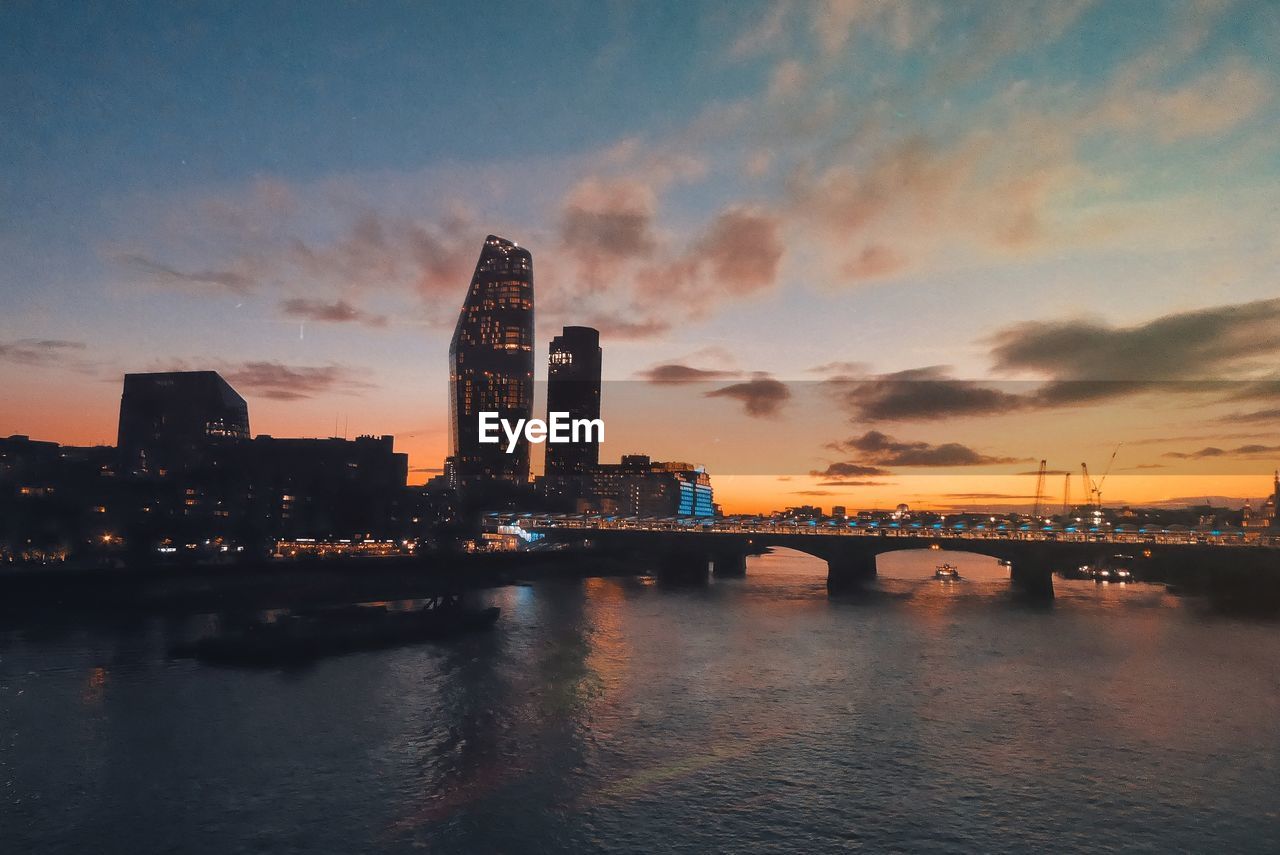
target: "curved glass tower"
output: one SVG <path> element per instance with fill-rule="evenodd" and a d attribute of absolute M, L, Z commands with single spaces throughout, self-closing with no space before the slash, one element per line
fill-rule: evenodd
<path fill-rule="evenodd" d="M 506 453 L 506 442 L 482 445 L 479 441 L 479 414 L 489 410 L 510 421 L 532 418 L 534 365 L 534 302 L 531 252 L 505 239 L 490 234 L 485 240 L 450 346 L 450 449 L 453 478 L 460 493 L 483 493 L 483 487 L 524 486 L 529 480 L 530 459 L 528 443 L 522 439 L 512 453 Z"/>

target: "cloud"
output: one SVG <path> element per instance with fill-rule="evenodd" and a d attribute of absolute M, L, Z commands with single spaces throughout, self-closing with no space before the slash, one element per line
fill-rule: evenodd
<path fill-rule="evenodd" d="M 148 257 L 140 253 L 119 253 L 114 256 L 115 261 L 147 276 L 154 284 L 164 287 L 176 286 L 226 292 L 236 295 L 243 296 L 254 290 L 258 284 L 254 277 L 245 273 L 227 269 L 211 269 L 192 271 L 184 271 Z"/>
<path fill-rule="evenodd" d="M 1205 72 L 1175 89 L 1138 86 L 1131 73 L 1119 76 L 1108 93 L 1086 117 L 1086 123 L 1102 129 L 1143 133 L 1166 145 L 1200 137 L 1217 137 L 1232 130 L 1259 112 L 1271 98 L 1273 84 L 1265 75 L 1234 59 Z"/>
<path fill-rule="evenodd" d="M 872 244 L 865 247 L 855 256 L 842 265 L 841 271 L 849 280 L 860 280 L 882 278 L 898 272 L 906 268 L 909 262 L 906 257 L 889 247 L 879 244 Z"/>
<path fill-rule="evenodd" d="M 283 301 L 279 307 L 285 316 L 293 319 L 335 323 L 357 323 L 373 327 L 381 327 L 387 324 L 386 316 L 372 314 L 358 309 L 343 299 L 332 302 L 302 298 L 294 298 Z"/>
<path fill-rule="evenodd" d="M 286 401 L 305 399 L 324 394 L 362 394 L 374 386 L 356 375 L 352 370 L 338 365 L 316 366 L 292 366 L 270 361 L 248 361 L 237 365 L 225 367 L 222 372 L 226 380 L 233 385 L 269 399 Z"/>
<path fill-rule="evenodd" d="M 1280 421 L 1280 408 L 1272 408 L 1241 413 L 1236 413 L 1223 417 L 1218 421 L 1231 424 L 1243 422 L 1271 422 Z"/>
<path fill-rule="evenodd" d="M 757 19 L 734 40 L 729 49 L 729 55 L 737 60 L 764 53 L 773 48 L 785 33 L 785 17 L 789 9 L 788 3 L 776 2 L 769 5 L 767 13 Z"/>
<path fill-rule="evenodd" d="M 1280 299 L 1270 299 L 1169 314 L 1138 325 L 1119 327 L 1091 320 L 1031 321 L 1005 328 L 990 338 L 995 370 L 1002 372 L 1037 372 L 1059 382 L 1133 381 L 1215 379 L 1228 375 L 1238 362 L 1280 353 Z"/>
<path fill-rule="evenodd" d="M 777 278 L 779 265 L 784 249 L 780 234 L 780 224 L 776 218 L 756 208 L 733 206 L 720 212 L 711 223 L 707 232 L 695 247 L 696 258 L 710 267 L 711 275 L 721 287 L 740 295 L 754 293 L 772 286 Z"/>
<path fill-rule="evenodd" d="M 877 375 L 861 376 L 860 366 L 833 363 L 814 370 L 837 371 L 844 366 L 854 370 L 851 374 L 837 373 L 824 382 L 829 394 L 857 422 L 929 421 L 950 418 L 995 415 L 1099 403 L 1156 391 L 1166 398 L 1216 396 L 1225 400 L 1269 400 L 1276 394 L 1276 381 L 1240 379 L 1252 372 L 1269 371 L 1280 351 L 1280 298 L 1168 314 L 1131 326 L 1117 326 L 1094 320 L 1030 321 L 1005 327 L 986 339 L 995 373 L 1034 376 L 1039 379 L 991 382 L 954 378 L 946 366 L 930 366 Z M 1279 411 L 1260 410 L 1240 420 L 1264 422 L 1272 420 Z"/>
<path fill-rule="evenodd" d="M 929 420 L 961 416 L 986 415 L 1006 412 L 1026 406 L 1027 401 L 1018 395 L 972 381 L 951 378 L 944 366 L 932 366 L 859 379 L 839 377 L 825 381 L 845 409 L 858 421 L 884 421 Z"/>
<path fill-rule="evenodd" d="M 706 392 L 704 396 L 709 398 L 724 397 L 734 399 L 742 403 L 747 415 L 754 417 L 778 416 L 782 407 L 791 397 L 791 392 L 785 384 L 775 379 L 757 374 L 753 379 Z"/>
<path fill-rule="evenodd" d="M 86 350 L 86 345 L 81 342 L 56 339 L 20 339 L 8 341 L 0 341 L 0 361 L 30 367 L 64 367 L 79 368 L 84 367 L 78 355 Z"/>
<path fill-rule="evenodd" d="M 858 453 L 861 457 L 860 464 L 867 465 L 913 467 L 917 466 L 948 467 L 991 465 L 1019 462 L 1024 459 L 987 455 L 959 443 L 952 442 L 936 445 L 921 441 L 900 441 L 879 431 L 868 431 L 862 435 L 837 444 L 841 449 Z"/>
<path fill-rule="evenodd" d="M 607 181 L 597 178 L 587 178 L 571 190 L 564 204 L 559 230 L 562 249 L 571 254 L 586 256 L 596 260 L 648 257 L 658 244 L 652 229 L 656 202 L 654 193 L 650 186 L 637 180 L 619 179 Z"/>
<path fill-rule="evenodd" d="M 1261 455 L 1269 455 L 1280 452 L 1280 445 L 1273 445 L 1249 444 L 1230 449 L 1224 449 L 1219 447 L 1209 446 L 1193 452 L 1167 452 L 1161 456 L 1174 459 L 1187 459 L 1191 460 L 1224 457 L 1249 457 Z"/>
<path fill-rule="evenodd" d="M 790 59 L 779 63 L 772 72 L 767 93 L 767 99 L 774 101 L 783 101 L 797 94 L 807 81 L 808 76 L 803 65 L 798 60 Z"/>
<path fill-rule="evenodd" d="M 832 361 L 806 369 L 810 373 L 832 375 L 838 377 L 846 377 L 850 375 L 865 375 L 869 369 L 868 363 L 848 361 Z"/>
<path fill-rule="evenodd" d="M 899 51 L 905 51 L 929 35 L 940 21 L 942 9 L 937 3 L 922 3 L 909 0 L 823 0 L 812 5 L 811 26 L 822 52 L 829 56 L 842 52 L 851 41 L 864 32 L 876 39 L 885 41 Z"/>
<path fill-rule="evenodd" d="M 849 461 L 851 462 L 837 462 L 830 464 L 825 470 L 809 472 L 813 477 L 838 478 L 864 476 L 880 476 L 892 474 L 888 471 L 878 466 Z"/>
<path fill-rule="evenodd" d="M 822 487 L 868 487 L 891 486 L 890 482 L 867 480 L 830 480 L 818 482 L 817 486 Z"/>
<path fill-rule="evenodd" d="M 714 381 L 735 377 L 737 372 L 715 369 L 703 369 L 681 364 L 661 364 L 639 372 L 637 376 L 652 383 L 665 384 Z"/>

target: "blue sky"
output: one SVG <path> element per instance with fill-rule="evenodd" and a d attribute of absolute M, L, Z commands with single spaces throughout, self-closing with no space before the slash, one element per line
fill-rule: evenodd
<path fill-rule="evenodd" d="M 482 238 L 493 230 L 530 245 L 535 255 L 541 347 L 566 322 L 601 326 L 610 378 L 638 379 L 657 364 L 677 364 L 749 378 L 820 379 L 813 366 L 843 361 L 868 378 L 944 365 L 946 378 L 1008 377 L 1049 383 L 1077 362 L 1000 364 L 991 341 L 1021 323 L 1089 320 L 1103 344 L 1140 339 L 1154 361 L 1176 343 L 1138 334 L 1163 317 L 1253 304 L 1246 316 L 1264 324 L 1278 295 L 1280 191 L 1280 10 L 1272 2 L 1086 2 L 935 3 L 837 0 L 808 3 L 615 3 L 5 4 L 0 11 L 0 376 L 13 389 L 0 429 L 84 442 L 111 438 L 119 377 L 125 370 L 212 365 L 239 380 L 260 431 L 326 433 L 339 413 L 357 430 L 402 434 L 418 469 L 437 466 L 443 432 L 446 340 Z M 894 433 L 937 444 L 957 432 L 1021 456 L 1018 426 L 989 412 L 950 422 L 891 423 Z M 1218 333 L 1254 337 L 1257 357 L 1171 354 L 1169 364 L 1215 377 L 1267 379 L 1274 338 L 1244 327 Z M 1213 426 L 1189 422 L 1178 434 L 1212 437 Z M 1241 454 L 1241 472 L 1264 462 Z"/>

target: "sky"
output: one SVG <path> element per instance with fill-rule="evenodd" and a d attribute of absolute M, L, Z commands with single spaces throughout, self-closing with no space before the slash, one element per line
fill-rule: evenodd
<path fill-rule="evenodd" d="M 533 251 L 540 380 L 548 342 L 566 323 L 598 326 L 604 349 L 605 460 L 636 451 L 708 466 L 726 511 L 754 511 L 790 505 L 997 507 L 1030 504 L 1038 461 L 1048 460 L 1052 502 L 1061 503 L 1068 472 L 1081 502 L 1080 461 L 1107 475 L 1107 502 L 1237 501 L 1267 494 L 1280 449 L 1280 5 L 1273 2 L 884 2 L 880 1 L 565 3 L 2 3 L 0 19 L 0 432 L 76 444 L 114 442 L 122 374 L 133 371 L 216 368 L 248 399 L 252 431 L 280 436 L 394 434 L 419 483 L 436 473 L 447 450 L 447 344 L 483 239 L 493 232 Z"/>

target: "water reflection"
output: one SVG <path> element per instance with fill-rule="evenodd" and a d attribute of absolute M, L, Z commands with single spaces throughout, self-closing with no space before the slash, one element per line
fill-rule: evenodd
<path fill-rule="evenodd" d="M 866 598 L 828 597 L 823 562 L 781 551 L 750 560 L 747 577 L 676 589 L 635 578 L 548 582 L 485 593 L 504 613 L 496 631 L 454 641 L 339 657 L 295 673 L 209 669 L 165 657 L 169 644 L 217 629 L 220 619 L 141 620 L 24 628 L 0 634 L 0 713 L 6 801 L 0 828 L 17 851 L 82 851 L 104 840 L 122 851 L 220 852 L 243 850 L 367 851 L 727 851 L 767 847 L 798 853 L 846 847 L 1015 851 L 1050 848 L 1275 851 L 1280 827 L 1270 795 L 1280 767 L 1280 627 L 1208 615 L 1155 587 L 1060 580 L 1052 609 L 1030 610 L 1012 599 L 1005 570 L 978 556 L 900 553 L 886 557 Z M 941 560 L 960 565 L 964 583 L 939 583 L 931 574 Z"/>

